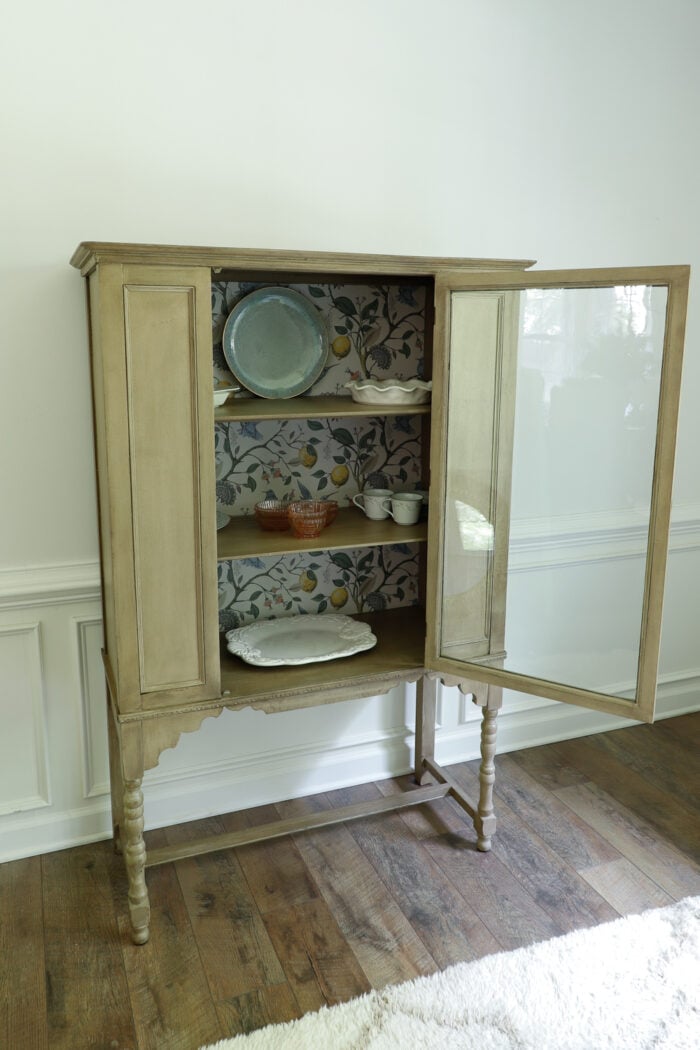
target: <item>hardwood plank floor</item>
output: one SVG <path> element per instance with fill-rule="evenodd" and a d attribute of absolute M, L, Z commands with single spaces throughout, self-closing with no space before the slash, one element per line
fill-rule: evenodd
<path fill-rule="evenodd" d="M 153 906 L 150 943 L 136 948 L 129 941 L 124 864 L 107 842 L 0 865 L 0 1046 L 13 1050 L 194 1050 L 229 1035 L 288 1020 L 380 987 L 500 950 L 505 950 L 700 893 L 700 798 L 698 793 L 700 713 L 666 721 L 516 752 L 497 758 L 496 807 L 499 823 L 491 854 L 477 853 L 473 831 L 460 808 L 448 800 L 149 869 L 147 879 Z M 413 783 L 406 777 L 177 826 L 148 834 L 147 846 L 161 845 L 405 790 Z M 453 765 L 452 775 L 474 795 L 479 762 Z"/>

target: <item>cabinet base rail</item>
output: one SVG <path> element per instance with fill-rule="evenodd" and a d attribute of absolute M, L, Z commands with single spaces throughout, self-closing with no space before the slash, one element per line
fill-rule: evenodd
<path fill-rule="evenodd" d="M 430 763 L 430 772 L 443 782 L 413 789 L 405 793 L 331 809 L 320 812 L 254 826 L 237 831 L 204 837 L 176 845 L 160 847 L 148 851 L 145 866 L 150 867 L 208 853 L 273 839 L 335 824 L 350 820 L 406 808 L 442 798 L 450 794 L 473 817 L 475 813 L 475 807 L 456 784 L 435 763 Z"/>

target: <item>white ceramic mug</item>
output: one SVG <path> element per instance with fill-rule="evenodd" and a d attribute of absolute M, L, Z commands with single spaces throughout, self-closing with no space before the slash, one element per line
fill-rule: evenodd
<path fill-rule="evenodd" d="M 389 516 L 389 510 L 385 509 L 384 504 L 392 495 L 392 491 L 387 489 L 374 489 L 370 488 L 354 496 L 352 502 L 363 510 L 367 517 L 374 520 L 382 520 Z"/>
<path fill-rule="evenodd" d="M 384 508 L 392 517 L 397 524 L 408 525 L 415 524 L 419 519 L 423 498 L 420 493 L 412 492 L 400 492 L 392 495 L 390 499 L 384 499 Z"/>

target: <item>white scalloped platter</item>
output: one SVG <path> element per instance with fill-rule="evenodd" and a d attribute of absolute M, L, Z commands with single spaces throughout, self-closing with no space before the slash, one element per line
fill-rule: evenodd
<path fill-rule="evenodd" d="M 366 623 L 341 615 L 300 615 L 256 623 L 226 632 L 227 649 L 248 663 L 260 666 L 274 666 L 297 665 L 331 660 L 349 656 L 373 648 L 378 640 Z"/>
<path fill-rule="evenodd" d="M 350 390 L 352 398 L 355 402 L 366 404 L 386 405 L 407 404 L 423 404 L 431 398 L 432 382 L 417 379 L 403 380 L 386 380 L 365 379 L 349 381 L 343 385 Z"/>

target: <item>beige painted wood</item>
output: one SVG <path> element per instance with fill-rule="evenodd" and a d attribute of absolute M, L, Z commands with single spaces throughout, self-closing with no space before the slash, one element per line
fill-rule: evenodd
<path fill-rule="evenodd" d="M 669 537 L 674 467 L 690 272 L 689 266 L 668 268 L 669 293 L 664 344 L 664 360 L 661 377 L 656 450 L 652 488 L 649 539 L 642 619 L 638 680 L 638 700 L 641 717 L 646 721 L 653 721 L 662 625 L 663 602 Z"/>
<path fill-rule="evenodd" d="M 205 269 L 180 270 L 107 265 L 90 277 L 91 349 L 93 372 L 107 650 L 120 712 L 167 703 L 185 689 L 191 700 L 219 696 L 218 623 L 215 560 L 214 464 L 212 451 L 211 336 L 209 319 L 210 275 Z"/>
<path fill-rule="evenodd" d="M 324 529 L 318 537 L 308 539 L 295 537 L 291 530 L 280 532 L 262 530 L 253 515 L 235 518 L 224 528 L 217 533 L 218 559 L 222 559 L 295 553 L 301 551 L 333 550 L 390 544 L 423 542 L 427 541 L 427 523 L 421 522 L 414 525 L 397 525 L 390 519 L 375 521 L 367 518 L 359 508 L 352 507 L 340 510 L 335 521 Z"/>
<path fill-rule="evenodd" d="M 232 397 L 229 401 L 215 409 L 215 418 L 216 422 L 233 421 L 292 419 L 307 419 L 387 416 L 400 415 L 429 415 L 431 410 L 430 403 L 419 405 L 365 405 L 358 403 L 347 397 L 316 396 L 284 399 L 275 399 Z"/>
<path fill-rule="evenodd" d="M 402 795 L 392 795 L 320 812 L 249 827 L 237 831 L 220 833 L 197 840 L 187 841 L 177 845 L 170 845 L 150 851 L 147 863 L 149 867 L 185 858 L 298 833 L 372 815 L 389 812 L 445 797 L 449 789 L 447 785 L 432 785 L 413 789 Z"/>
<path fill-rule="evenodd" d="M 436 698 L 437 689 L 435 681 L 426 675 L 419 682 L 416 689 L 416 706 L 415 751 L 414 762 L 416 782 L 421 785 L 427 783 L 427 771 L 426 762 L 435 760 Z"/>
<path fill-rule="evenodd" d="M 515 292 L 459 293 L 437 281 L 436 298 L 446 322 L 444 329 L 445 347 L 435 393 L 439 414 L 434 425 L 440 428 L 441 441 L 436 444 L 432 473 L 434 488 L 433 509 L 433 532 L 438 535 L 439 549 L 430 563 L 429 592 L 435 595 L 434 642 L 444 654 L 454 659 L 499 658 L 503 650 L 505 627 L 505 599 L 507 570 L 519 295 Z M 482 514 L 493 528 L 493 547 L 488 550 L 466 549 L 460 516 L 468 511 Z M 481 349 L 478 372 L 465 349 L 478 344 Z"/>
<path fill-rule="evenodd" d="M 495 762 L 497 739 L 497 718 L 502 702 L 502 690 L 497 687 L 489 687 L 489 698 L 482 710 L 482 720 L 480 746 L 481 752 L 481 760 L 479 772 L 480 792 L 475 825 L 478 834 L 477 848 L 482 851 L 491 850 L 491 841 L 496 829 L 496 817 L 494 807 L 493 794 L 496 775 Z"/>
<path fill-rule="evenodd" d="M 141 692 L 146 693 L 182 686 L 201 685 L 205 679 L 202 553 L 201 549 L 196 406 L 197 376 L 194 334 L 195 299 L 193 286 L 172 287 L 140 283 L 125 285 L 126 338 L 134 541 L 134 555 Z"/>
<path fill-rule="evenodd" d="M 639 720 L 652 721 L 654 715 L 665 569 L 671 504 L 671 493 L 689 272 L 688 266 L 667 267 L 555 271 L 503 274 L 443 274 L 437 284 L 447 290 L 448 299 L 439 299 L 435 333 L 445 356 L 436 379 L 438 413 L 433 416 L 433 448 L 444 449 L 448 423 L 444 403 L 449 373 L 450 319 L 448 307 L 454 292 L 515 292 L 528 287 L 606 287 L 611 285 L 640 284 L 668 287 L 668 298 L 650 525 L 643 608 L 637 691 L 634 701 L 607 694 L 521 674 L 495 666 L 451 658 L 442 651 L 439 616 L 440 602 L 434 603 L 435 616 L 429 616 L 425 666 L 451 678 L 475 678 L 483 682 Z M 446 465 L 438 450 L 433 457 L 433 486 L 429 532 L 429 589 L 440 588 L 445 558 L 440 508 L 446 489 Z"/>
<path fill-rule="evenodd" d="M 163 750 L 175 747 L 182 734 L 196 731 L 206 718 L 217 717 L 225 709 L 238 710 L 248 707 L 271 713 L 383 694 L 403 682 L 419 681 L 423 673 L 422 654 L 425 631 L 424 611 L 416 607 L 363 615 L 359 618 L 368 623 L 378 638 L 378 645 L 374 649 L 334 663 L 331 669 L 333 680 L 329 682 L 329 668 L 323 664 L 261 669 L 248 665 L 229 653 L 221 652 L 224 695 L 213 699 L 117 715 L 118 746 L 113 753 L 125 763 L 131 776 L 156 766 Z M 121 798 L 121 780 L 116 778 L 113 790 L 115 799 Z M 121 765 L 114 776 L 122 778 Z"/>
<path fill-rule="evenodd" d="M 377 638 L 377 645 L 370 650 L 326 664 L 315 663 L 291 667 L 256 668 L 246 664 L 230 654 L 222 655 L 222 682 L 225 689 L 230 689 L 230 701 L 240 706 L 256 706 L 256 701 L 269 708 L 277 701 L 287 701 L 292 708 L 326 703 L 357 696 L 373 695 L 373 689 L 383 692 L 402 681 L 415 681 L 423 672 L 423 649 L 425 630 L 425 613 L 418 606 L 373 614 L 361 614 L 356 618 L 368 624 Z M 342 696 L 333 695 L 340 687 Z"/>
<path fill-rule="evenodd" d="M 141 788 L 141 778 L 125 782 L 123 806 L 124 821 L 122 842 L 129 884 L 128 899 L 132 930 L 132 938 L 135 944 L 144 944 L 149 938 L 150 908 L 145 876 L 146 849 L 143 838 L 144 820 L 143 794 Z"/>
<path fill-rule="evenodd" d="M 100 526 L 102 590 L 105 641 L 107 653 L 106 667 L 113 684 L 113 697 L 118 700 L 120 710 L 137 710 L 142 706 L 136 640 L 132 625 L 137 621 L 133 562 L 132 509 L 131 505 L 128 406 L 124 395 L 127 385 L 124 348 L 123 269 L 119 263 L 102 266 L 91 275 L 88 285 L 90 325 L 90 347 Z"/>
<path fill-rule="evenodd" d="M 535 265 L 533 260 L 427 257 L 277 250 L 134 244 L 86 241 L 77 246 L 70 263 L 85 275 L 89 273 L 100 263 L 111 262 L 182 266 L 202 266 L 216 270 L 243 270 L 253 273 L 259 271 L 277 272 L 284 271 L 321 274 L 386 275 L 408 274 L 430 276 L 442 270 L 519 269 Z"/>
<path fill-rule="evenodd" d="M 106 280 L 108 271 L 100 275 L 95 270 L 85 283 L 86 305 L 88 314 L 94 437 L 98 507 L 101 574 L 101 592 L 103 631 L 106 649 L 114 655 L 113 677 L 117 672 L 116 662 L 118 651 L 116 640 L 117 610 L 117 590 L 119 581 L 115 581 L 112 556 L 112 503 L 107 435 L 109 419 L 107 401 L 108 389 L 105 378 L 100 286 L 102 280 Z M 128 508 L 115 508 L 123 512 Z"/>

